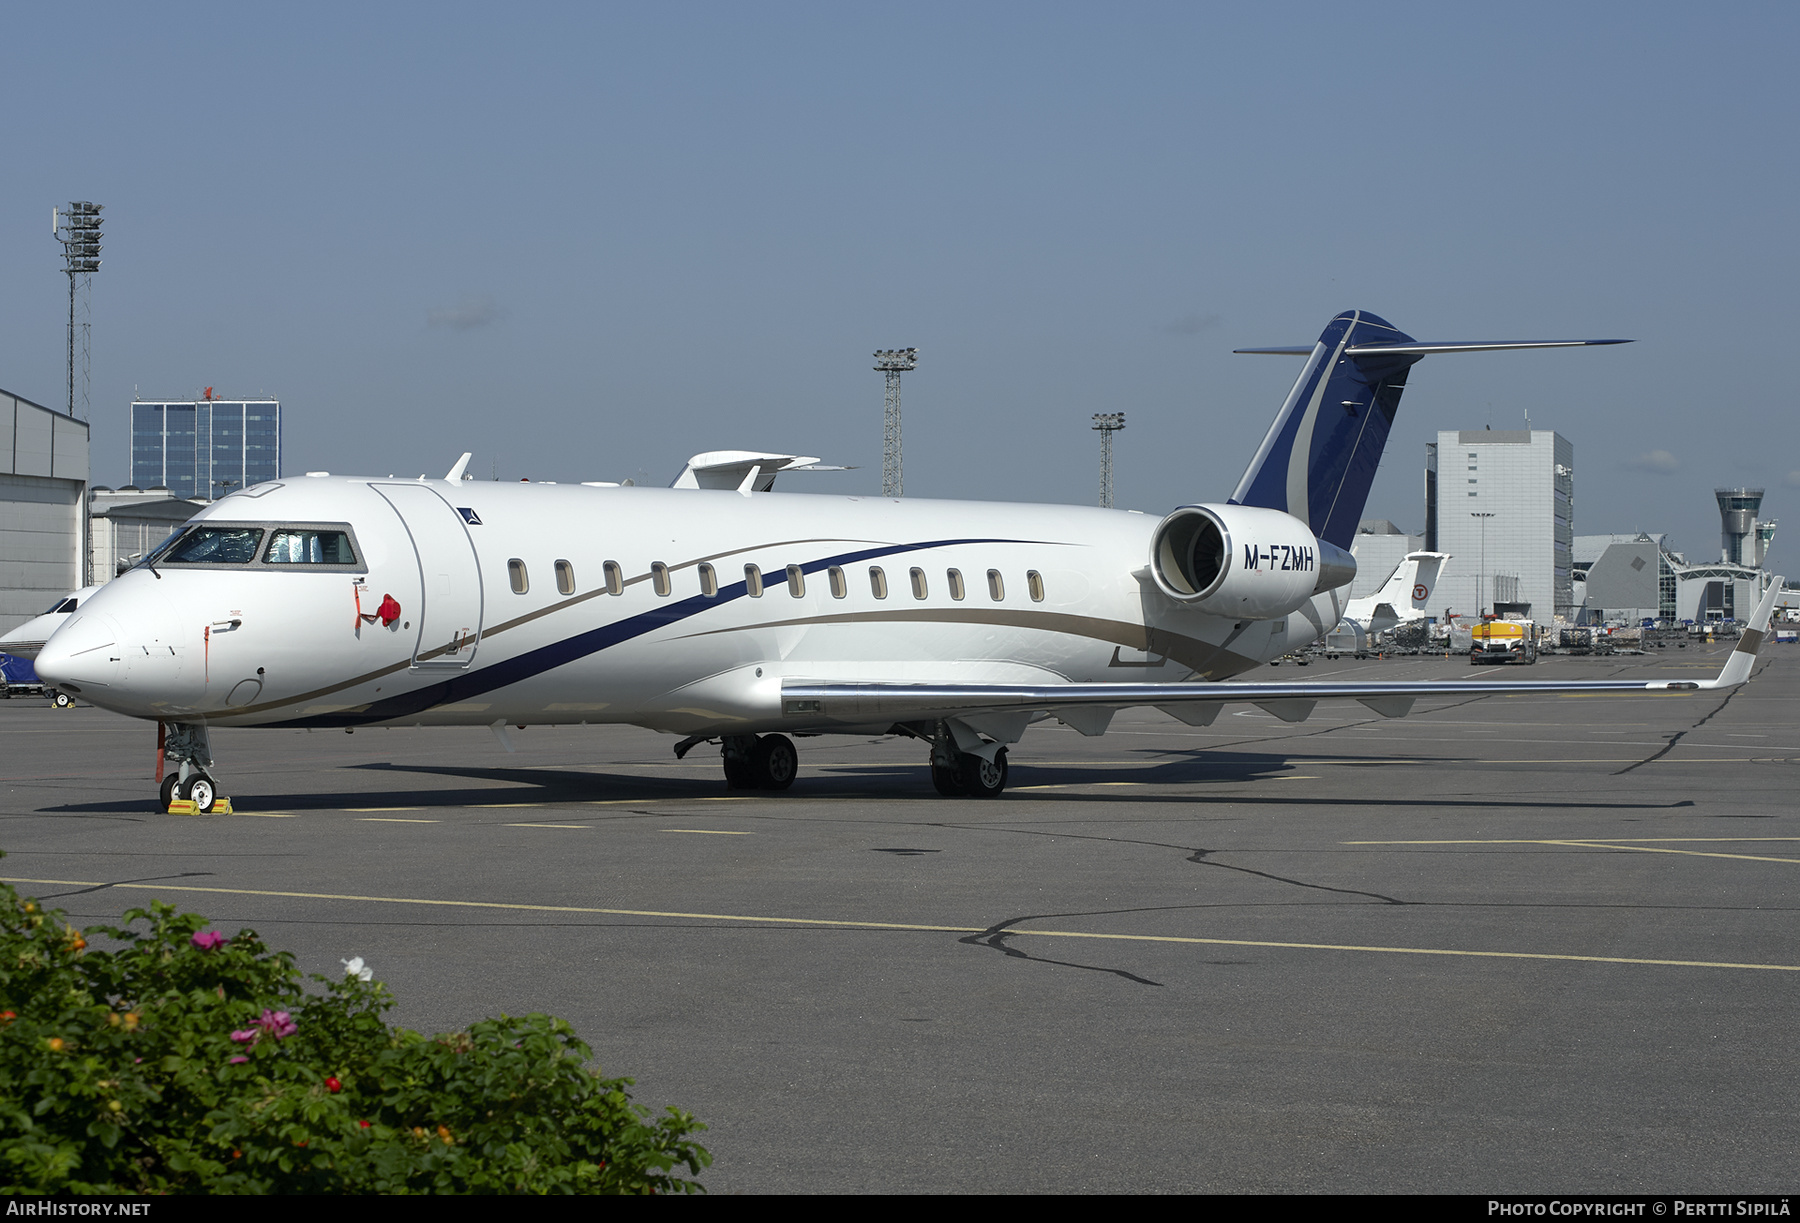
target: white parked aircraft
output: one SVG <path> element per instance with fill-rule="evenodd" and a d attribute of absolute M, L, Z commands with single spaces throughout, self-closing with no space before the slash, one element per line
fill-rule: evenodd
<path fill-rule="evenodd" d="M 44 612 L 0 636 L 0 652 L 28 660 L 35 659 L 49 638 L 87 598 L 99 590 L 100 584 L 78 589 L 58 599 Z"/>
<path fill-rule="evenodd" d="M 1427 604 L 1443 565 L 1450 559 L 1448 554 L 1420 551 L 1408 553 L 1376 593 L 1346 602 L 1341 621 L 1327 639 L 1328 649 L 1347 649 L 1361 655 L 1380 634 L 1400 625 L 1423 619 Z"/>
<path fill-rule="evenodd" d="M 1419 696 L 1529 691 L 1666 692 L 1734 686 L 1746 678 L 1773 604 L 1770 595 L 1717 680 L 1223 683 L 1322 635 L 1339 621 L 1354 568 L 1350 545 L 1410 366 L 1429 353 L 1607 343 L 1418 343 L 1369 313 L 1351 311 L 1334 318 L 1313 347 L 1267 350 L 1305 357 L 1300 377 L 1231 499 L 1151 516 L 1094 508 L 756 493 L 757 476 L 729 489 L 662 489 L 464 482 L 465 456 L 442 481 L 314 476 L 263 483 L 215 501 L 153 554 L 82 605 L 37 657 L 42 677 L 100 706 L 159 723 L 165 798 L 184 797 L 207 810 L 217 792 L 207 734 L 211 726 L 335 727 L 474 724 L 507 725 L 622 721 L 685 736 L 675 751 L 718 739 L 729 784 L 780 790 L 796 776 L 793 733 L 903 733 L 929 742 L 933 781 L 943 794 L 998 795 L 1007 785 L 1007 747 L 1045 716 L 1098 735 L 1120 707 L 1153 705 L 1202 726 L 1228 701 L 1250 701 L 1288 721 L 1306 717 L 1320 698 L 1354 698 L 1385 716 L 1403 716 Z"/>

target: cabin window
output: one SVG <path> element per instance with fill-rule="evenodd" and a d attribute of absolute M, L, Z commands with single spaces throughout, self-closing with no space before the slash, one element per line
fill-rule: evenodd
<path fill-rule="evenodd" d="M 1036 602 L 1043 602 L 1045 597 L 1043 580 L 1038 571 L 1027 571 L 1027 577 L 1028 591 L 1031 599 Z"/>
<path fill-rule="evenodd" d="M 991 599 L 996 602 L 1003 601 L 1005 596 L 1003 578 L 999 570 L 991 569 L 987 571 L 988 587 Z"/>
<path fill-rule="evenodd" d="M 786 569 L 786 577 L 790 595 L 795 598 L 805 597 L 805 581 L 803 569 L 797 565 L 788 565 Z"/>
<path fill-rule="evenodd" d="M 622 594 L 623 588 L 622 572 L 619 565 L 615 562 L 610 560 L 603 563 L 603 573 L 606 592 L 616 596 Z"/>
<path fill-rule="evenodd" d="M 289 527 L 275 530 L 264 556 L 265 564 L 354 565 L 358 562 L 345 531 Z"/>
<path fill-rule="evenodd" d="M 965 596 L 965 587 L 960 570 L 952 568 L 947 571 L 947 582 L 950 596 L 953 601 L 962 601 Z"/>
<path fill-rule="evenodd" d="M 744 568 L 746 594 L 753 598 L 760 598 L 763 594 L 763 581 L 760 569 L 755 564 L 747 564 Z"/>
<path fill-rule="evenodd" d="M 574 573 L 572 564 L 565 559 L 557 559 L 554 564 L 554 568 L 557 586 L 559 593 L 566 596 L 574 594 L 576 589 Z"/>
<path fill-rule="evenodd" d="M 716 597 L 718 590 L 717 576 L 713 566 L 707 563 L 701 563 L 698 567 L 699 582 L 702 595 L 709 598 Z"/>
<path fill-rule="evenodd" d="M 847 595 L 847 586 L 843 568 L 834 566 L 828 569 L 828 578 L 832 597 L 836 599 L 844 599 Z"/>
<path fill-rule="evenodd" d="M 670 571 L 665 563 L 658 561 L 652 563 L 651 571 L 653 587 L 657 596 L 666 597 L 671 593 Z"/>
<path fill-rule="evenodd" d="M 870 568 L 869 572 L 872 596 L 880 601 L 887 598 L 887 586 L 884 571 L 881 567 L 876 566 Z"/>
<path fill-rule="evenodd" d="M 508 561 L 508 570 L 511 589 L 516 594 L 522 595 L 528 592 L 529 582 L 525 562 L 518 558 L 513 558 Z"/>
<path fill-rule="evenodd" d="M 928 592 L 925 572 L 921 568 L 915 567 L 910 570 L 912 592 L 915 599 L 922 600 L 926 599 Z"/>

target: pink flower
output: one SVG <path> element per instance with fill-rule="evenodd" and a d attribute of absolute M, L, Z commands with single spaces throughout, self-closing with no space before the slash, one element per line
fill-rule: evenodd
<path fill-rule="evenodd" d="M 271 1011 L 266 1009 L 253 1027 L 232 1031 L 230 1040 L 255 1046 L 265 1035 L 279 1041 L 297 1032 L 297 1024 L 286 1011 Z"/>
<path fill-rule="evenodd" d="M 225 944 L 229 941 L 219 932 L 210 930 L 195 933 L 191 938 L 192 945 L 204 951 L 210 951 Z"/>
<path fill-rule="evenodd" d="M 238 1064 L 248 1062 L 249 1058 L 239 1055 L 241 1056 L 234 1056 L 228 1059 L 228 1064 Z"/>

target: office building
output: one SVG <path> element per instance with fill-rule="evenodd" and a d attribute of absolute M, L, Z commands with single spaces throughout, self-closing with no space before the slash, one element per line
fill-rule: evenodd
<path fill-rule="evenodd" d="M 1426 550 L 1448 552 L 1456 558 L 1455 567 L 1440 577 L 1427 610 L 1430 615 L 1491 613 L 1524 615 L 1543 622 L 1575 612 L 1572 587 L 1573 513 L 1573 443 L 1553 431 L 1464 430 L 1439 432 L 1437 442 L 1427 445 L 1426 482 Z"/>
<path fill-rule="evenodd" d="M 143 489 L 165 489 L 173 497 L 215 500 L 237 489 L 279 477 L 281 462 L 280 404 L 272 399 L 235 400 L 206 398 L 191 401 L 137 400 L 131 406 L 130 484 Z"/>

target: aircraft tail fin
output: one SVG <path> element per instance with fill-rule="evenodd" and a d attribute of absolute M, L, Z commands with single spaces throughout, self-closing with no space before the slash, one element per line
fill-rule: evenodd
<path fill-rule="evenodd" d="M 1306 356 L 1307 362 L 1231 499 L 1233 503 L 1282 510 L 1306 522 L 1316 537 L 1344 549 L 1351 547 L 1411 366 L 1428 354 L 1616 344 L 1625 340 L 1419 342 L 1369 312 L 1351 310 L 1332 319 L 1313 346 L 1234 350 L 1238 352 Z"/>
<path fill-rule="evenodd" d="M 1344 615 L 1367 623 L 1371 632 L 1379 632 L 1423 616 L 1443 564 L 1449 559 L 1447 554 L 1421 551 L 1409 553 L 1375 594 L 1351 601 L 1345 606 Z"/>

